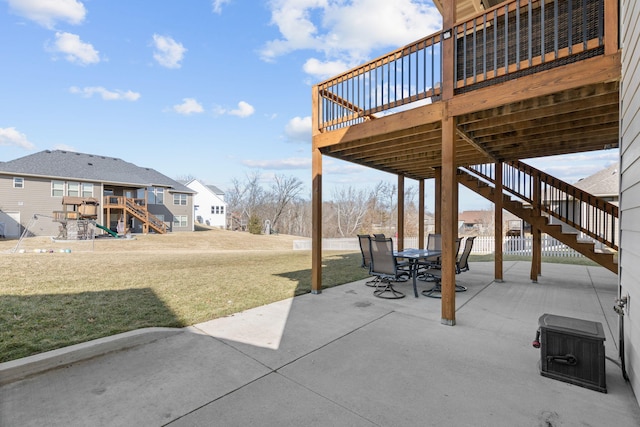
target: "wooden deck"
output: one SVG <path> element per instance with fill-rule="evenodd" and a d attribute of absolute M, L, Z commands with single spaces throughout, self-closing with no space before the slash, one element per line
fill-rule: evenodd
<path fill-rule="evenodd" d="M 443 14 L 443 30 L 316 85 L 313 92 L 313 180 L 314 246 L 312 258 L 313 290 L 321 291 L 321 240 L 322 156 L 330 156 L 397 175 L 399 192 L 398 239 L 401 248 L 404 235 L 402 196 L 405 178 L 418 180 L 423 190 L 425 179 L 436 178 L 436 226 L 443 235 L 443 267 L 443 281 L 455 284 L 453 250 L 457 229 L 457 168 L 487 163 L 500 164 L 504 162 L 556 155 L 617 148 L 619 141 L 621 54 L 618 41 L 618 0 L 513 0 L 490 7 L 495 1 L 464 0 L 436 3 Z M 447 287 L 449 293 L 443 299 L 443 323 L 455 324 L 453 285 Z M 501 257 L 496 258 L 496 280 L 501 278 Z M 502 211 L 502 200 L 496 197 L 496 211 Z M 456 2 L 458 14 L 465 9 L 470 16 L 455 16 Z M 532 278 L 538 274 L 532 266 Z M 424 206 L 422 191 L 419 202 Z"/>

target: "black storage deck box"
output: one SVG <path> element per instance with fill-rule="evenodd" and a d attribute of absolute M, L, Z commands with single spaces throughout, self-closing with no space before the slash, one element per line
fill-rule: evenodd
<path fill-rule="evenodd" d="M 602 323 L 549 314 L 543 314 L 539 319 L 540 345 L 541 352 L 540 369 L 541 375 L 602 392 L 606 393 L 605 358 L 604 342 L 605 338 Z"/>

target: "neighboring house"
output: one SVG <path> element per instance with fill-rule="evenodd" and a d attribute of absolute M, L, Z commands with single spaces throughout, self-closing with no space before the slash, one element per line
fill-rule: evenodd
<path fill-rule="evenodd" d="M 97 199 L 99 204 L 95 217 L 96 224 L 116 232 L 119 221 L 125 231 L 143 233 L 150 232 L 193 231 L 193 190 L 150 168 L 140 167 L 118 158 L 59 150 L 46 150 L 7 162 L 0 162 L 0 219 L 5 237 L 18 237 L 27 226 L 31 234 L 57 237 L 61 232 L 63 223 L 69 218 L 73 218 L 62 203 L 63 199 Z"/>
<path fill-rule="evenodd" d="M 615 205 L 618 205 L 619 199 L 619 178 L 620 180 L 619 170 L 620 166 L 618 161 L 607 168 L 599 171 L 591 176 L 582 179 L 573 185 L 578 188 L 605 200 Z"/>
<path fill-rule="evenodd" d="M 619 202 L 619 182 L 620 178 L 619 171 L 619 163 L 617 162 L 610 166 L 578 181 L 573 186 L 612 204 L 617 206 Z M 593 217 L 593 213 L 583 204 L 579 198 L 548 199 L 544 202 L 555 211 L 566 215 L 569 217 L 582 217 L 582 223 L 587 224 L 594 223 L 599 219 Z M 563 223 L 554 217 L 549 217 L 550 224 L 560 224 L 565 232 L 577 232 L 579 231 Z M 583 238 L 582 233 L 579 233 Z"/>
<path fill-rule="evenodd" d="M 196 179 L 184 183 L 185 185 L 196 193 L 194 196 L 194 214 L 196 222 L 219 228 L 226 229 L 227 225 L 226 216 L 227 218 L 227 205 L 224 199 L 224 192 L 217 187 L 212 185 L 207 185 Z"/>
<path fill-rule="evenodd" d="M 458 232 L 462 235 L 494 235 L 494 224 L 495 214 L 494 210 L 469 210 L 458 213 Z M 514 215 L 506 211 L 503 211 L 503 230 L 508 235 L 514 235 L 517 229 L 517 235 L 521 234 L 523 225 L 521 220 Z"/>

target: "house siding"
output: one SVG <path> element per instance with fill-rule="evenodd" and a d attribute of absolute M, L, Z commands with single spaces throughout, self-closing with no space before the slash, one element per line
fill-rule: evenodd
<path fill-rule="evenodd" d="M 55 197 L 51 195 L 51 185 L 52 179 L 24 177 L 24 188 L 13 188 L 13 178 L 21 175 L 1 175 L 0 180 L 0 210 L 7 212 L 20 212 L 20 233 L 28 226 L 30 232 L 36 235 L 52 236 L 56 237 L 59 233 L 60 223 L 52 221 L 53 212 L 63 210 L 62 197 Z M 102 190 L 98 183 L 94 183 L 94 196 Z M 35 214 L 38 218 L 31 222 Z"/>
<path fill-rule="evenodd" d="M 640 83 L 640 28 L 640 3 L 633 1 L 623 1 L 621 10 L 622 24 L 621 36 L 623 49 L 622 54 L 622 79 L 620 101 L 621 112 L 620 135 L 620 240 L 619 263 L 619 279 L 621 296 L 629 296 L 629 302 L 624 319 L 625 360 L 627 372 L 639 403 L 640 403 L 640 309 L 632 309 L 635 300 L 640 302 L 640 231 L 640 97 L 638 90 Z"/>
<path fill-rule="evenodd" d="M 170 216 L 165 215 L 165 221 L 170 223 L 170 228 L 172 232 L 192 231 L 194 230 L 193 217 L 193 194 L 179 193 L 171 192 L 168 199 L 165 199 L 165 204 L 162 210 L 166 209 L 170 214 Z M 186 194 L 187 205 L 175 205 L 173 195 L 175 194 Z M 187 216 L 187 225 L 184 227 L 176 226 L 172 220 L 177 216 Z M 153 211 L 159 206 L 157 205 L 151 205 L 149 208 L 150 212 L 155 214 Z"/>

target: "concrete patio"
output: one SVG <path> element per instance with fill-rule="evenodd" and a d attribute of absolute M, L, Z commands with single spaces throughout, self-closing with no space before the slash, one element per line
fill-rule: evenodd
<path fill-rule="evenodd" d="M 618 365 L 606 359 L 607 394 L 541 376 L 538 369 L 540 351 L 531 347 L 541 314 L 548 313 L 602 322 L 606 334 L 606 355 L 617 361 L 618 318 L 612 308 L 617 294 L 617 277 L 603 268 L 543 263 L 543 274 L 538 283 L 530 283 L 528 262 L 505 262 L 504 283 L 493 282 L 493 263 L 471 263 L 471 271 L 457 277 L 470 290 L 457 294 L 457 326 L 451 327 L 440 324 L 440 300 L 424 297 L 414 298 L 410 282 L 397 285 L 408 297 L 390 301 L 373 297 L 372 290 L 361 281 L 326 290 L 320 295 L 306 295 L 183 329 L 153 329 L 116 336 L 7 363 L 0 364 L 0 426 L 249 426 L 570 426 L 639 426 L 640 408 Z M 422 290 L 431 285 L 418 282 Z"/>

